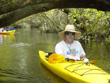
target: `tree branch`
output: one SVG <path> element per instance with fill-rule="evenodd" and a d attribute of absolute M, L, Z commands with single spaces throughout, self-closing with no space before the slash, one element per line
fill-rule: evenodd
<path fill-rule="evenodd" d="M 0 27 L 7 26 L 15 22 L 28 16 L 33 14 L 41 12 L 51 10 L 49 9 L 62 8 L 95 8 L 99 10 L 108 11 L 110 11 L 110 0 L 0 0 Z"/>

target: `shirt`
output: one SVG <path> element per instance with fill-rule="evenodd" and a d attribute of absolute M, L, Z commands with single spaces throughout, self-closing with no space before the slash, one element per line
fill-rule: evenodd
<path fill-rule="evenodd" d="M 0 28 L 0 32 L 2 32 L 2 30 L 4 29 Z"/>
<path fill-rule="evenodd" d="M 79 41 L 75 40 L 74 40 L 72 44 L 66 44 L 64 40 L 62 41 L 57 44 L 56 43 L 55 49 L 55 53 L 58 54 L 64 55 L 65 57 L 70 56 L 74 58 L 75 59 L 80 60 L 80 57 L 82 54 L 85 55 L 85 53 L 82 47 L 82 46 Z"/>

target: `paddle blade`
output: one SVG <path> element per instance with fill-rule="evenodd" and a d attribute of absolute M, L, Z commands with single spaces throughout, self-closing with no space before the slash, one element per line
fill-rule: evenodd
<path fill-rule="evenodd" d="M 51 56 L 50 54 L 48 61 L 50 62 L 48 63 L 53 63 L 54 64 L 66 59 L 64 57 L 63 55 L 56 54 L 52 54 Z"/>
<path fill-rule="evenodd" d="M 93 63 L 93 64 L 97 62 L 97 60 L 92 60 L 90 61 L 89 62 L 89 63 Z"/>

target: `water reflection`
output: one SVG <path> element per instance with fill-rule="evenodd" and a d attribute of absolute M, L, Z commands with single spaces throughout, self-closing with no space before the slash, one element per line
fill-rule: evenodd
<path fill-rule="evenodd" d="M 28 46 L 32 46 L 30 45 L 32 44 L 26 43 L 20 42 L 22 43 L 16 43 L 11 46 L 16 47 Z"/>
<path fill-rule="evenodd" d="M 1 44 L 3 40 L 2 39 L 2 35 L 0 35 L 0 42 Z"/>
<path fill-rule="evenodd" d="M 48 82 L 53 83 L 69 83 L 63 79 L 59 77 L 53 73 L 42 64 L 41 65 L 42 70 L 43 68 L 43 72 L 44 70 L 47 76 L 45 80 L 48 80 Z M 53 79 L 52 80 L 52 78 L 53 78 Z"/>
<path fill-rule="evenodd" d="M 15 35 L 0 35 L 0 43 L 4 43 L 2 42 L 6 43 L 7 41 L 7 43 L 15 41 Z"/>

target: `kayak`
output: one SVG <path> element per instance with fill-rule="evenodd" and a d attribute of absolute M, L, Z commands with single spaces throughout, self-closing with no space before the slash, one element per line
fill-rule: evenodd
<path fill-rule="evenodd" d="M 16 30 L 9 30 L 11 31 L 6 31 L 0 32 L 0 34 L 9 35 L 10 35 L 14 34 Z"/>
<path fill-rule="evenodd" d="M 67 61 L 66 58 L 64 62 L 64 59 L 62 62 L 52 63 L 51 63 L 47 60 L 50 58 L 46 57 L 49 53 L 47 53 L 43 51 L 39 51 L 39 56 L 42 64 L 46 67 L 52 72 L 58 76 L 71 83 L 110 83 L 110 74 L 106 72 L 100 68 L 96 66 L 93 64 L 89 63 L 89 65 L 86 64 L 82 61 Z"/>

